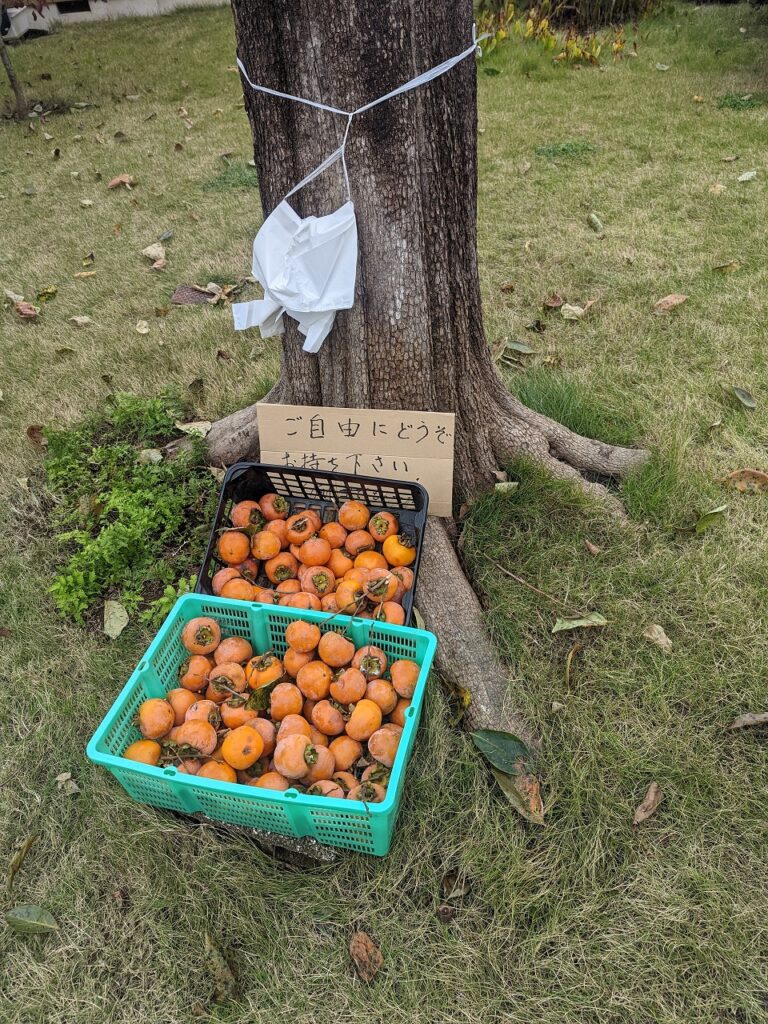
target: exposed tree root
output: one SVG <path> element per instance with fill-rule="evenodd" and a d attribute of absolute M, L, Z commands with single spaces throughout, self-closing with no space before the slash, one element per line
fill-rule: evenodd
<path fill-rule="evenodd" d="M 536 744 L 533 734 L 512 706 L 512 695 L 507 684 L 509 672 L 495 652 L 483 621 L 483 612 L 477 597 L 464 573 L 443 521 L 429 516 L 423 545 L 416 604 L 430 630 L 437 634 L 439 641 L 436 659 L 436 667 L 443 680 L 453 690 L 470 692 L 471 700 L 463 716 L 463 723 L 471 730 L 492 728 L 507 730 L 518 736 L 535 750 Z"/>

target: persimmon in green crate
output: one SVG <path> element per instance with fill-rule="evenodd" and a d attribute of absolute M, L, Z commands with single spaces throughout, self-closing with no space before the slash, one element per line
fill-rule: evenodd
<path fill-rule="evenodd" d="M 88 757 L 107 768 L 136 801 L 293 836 L 309 836 L 328 844 L 379 855 L 388 853 L 423 704 L 425 686 L 437 644 L 428 631 L 368 620 L 194 594 L 181 597 L 88 745 Z"/>

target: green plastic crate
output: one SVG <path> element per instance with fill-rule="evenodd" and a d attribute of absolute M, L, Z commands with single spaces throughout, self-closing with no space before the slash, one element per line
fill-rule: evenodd
<path fill-rule="evenodd" d="M 194 594 L 180 597 L 130 678 L 88 744 L 87 755 L 94 762 L 107 768 L 135 801 L 185 813 L 200 813 L 212 819 L 297 837 L 310 836 L 322 843 L 381 856 L 388 852 L 401 799 L 407 764 L 410 758 L 421 713 L 427 679 L 436 648 L 436 637 L 427 631 L 337 615 Z M 214 617 L 221 626 L 223 637 L 240 636 L 249 640 L 258 654 L 271 650 L 281 656 L 286 649 L 283 632 L 292 619 L 301 619 L 317 623 L 322 631 L 346 632 L 357 648 L 368 642 L 383 649 L 390 661 L 409 657 L 421 667 L 384 801 L 376 804 L 305 795 L 292 788 L 282 793 L 180 773 L 173 767 L 154 767 L 127 760 L 120 755 L 130 743 L 141 737 L 134 719 L 139 705 L 148 698 L 161 697 L 178 685 L 178 670 L 188 655 L 180 640 L 184 624 L 200 615 Z"/>

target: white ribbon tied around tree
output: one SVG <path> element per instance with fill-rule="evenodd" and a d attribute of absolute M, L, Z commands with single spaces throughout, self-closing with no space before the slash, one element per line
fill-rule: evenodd
<path fill-rule="evenodd" d="M 377 105 L 431 81 L 479 50 L 478 44 L 486 35 L 477 38 L 473 26 L 473 42 L 467 49 L 373 101 L 352 111 L 345 111 L 329 105 L 278 91 L 252 82 L 239 58 L 237 64 L 244 78 L 253 89 L 280 98 L 302 103 L 347 118 L 341 145 L 291 190 L 265 220 L 254 239 L 252 273 L 264 290 L 264 299 L 233 304 L 234 327 L 237 331 L 258 326 L 264 339 L 284 333 L 283 316 L 287 314 L 297 321 L 300 332 L 305 335 L 304 351 L 317 353 L 332 328 L 336 311 L 353 307 L 358 249 L 355 209 L 350 196 L 345 150 L 353 118 Z M 332 213 L 321 217 L 300 217 L 286 200 L 338 161 L 342 164 L 346 202 Z"/>

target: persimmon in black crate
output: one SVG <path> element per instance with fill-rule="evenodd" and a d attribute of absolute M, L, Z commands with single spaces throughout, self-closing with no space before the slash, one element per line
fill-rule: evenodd
<path fill-rule="evenodd" d="M 230 468 L 224 480 L 216 518 L 196 591 L 234 599 L 358 616 L 398 625 L 407 624 L 411 613 L 428 502 L 426 490 L 414 483 L 239 462 Z"/>

